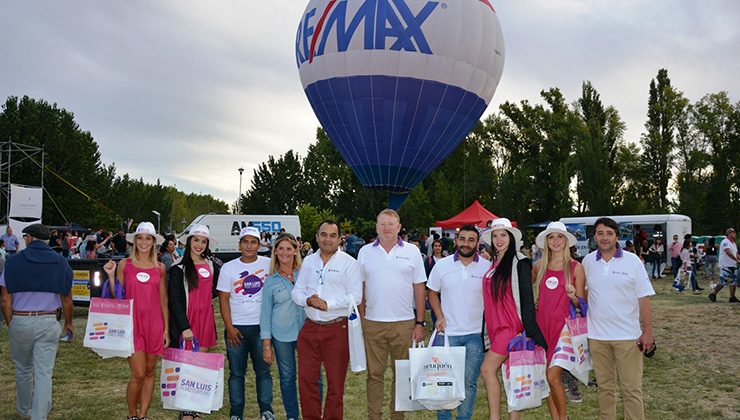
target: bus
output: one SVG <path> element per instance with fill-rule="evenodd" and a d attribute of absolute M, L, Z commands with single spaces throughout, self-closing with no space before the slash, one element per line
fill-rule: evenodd
<path fill-rule="evenodd" d="M 627 240 L 634 241 L 640 230 L 645 232 L 650 246 L 656 238 L 661 238 L 665 247 L 665 251 L 662 257 L 664 262 L 670 267 L 671 263 L 670 255 L 667 251 L 668 246 L 672 240 L 673 235 L 677 235 L 682 243 L 684 236 L 692 233 L 691 219 L 687 216 L 678 214 L 644 214 L 640 215 L 630 215 L 608 216 L 617 222 L 619 226 L 619 242 L 623 247 Z M 566 225 L 567 229 L 576 236 L 578 254 L 584 256 L 597 248 L 593 240 L 594 234 L 594 222 L 602 216 L 589 216 L 587 217 L 566 217 L 558 220 Z M 639 249 L 640 244 L 635 243 L 635 247 Z"/>

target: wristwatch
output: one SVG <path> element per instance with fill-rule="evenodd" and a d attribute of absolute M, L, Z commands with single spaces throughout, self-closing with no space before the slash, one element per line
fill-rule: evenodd
<path fill-rule="evenodd" d="M 421 325 L 422 327 L 426 327 L 427 324 L 425 320 L 419 321 L 418 320 L 414 323 L 417 325 Z"/>

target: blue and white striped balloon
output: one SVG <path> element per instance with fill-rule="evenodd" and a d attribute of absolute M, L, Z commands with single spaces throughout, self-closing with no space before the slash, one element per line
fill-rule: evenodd
<path fill-rule="evenodd" d="M 304 13 L 296 36 L 296 59 L 303 88 L 322 126 L 363 185 L 392 192 L 391 205 L 398 208 L 407 193 L 441 163 L 473 128 L 489 104 L 501 77 L 504 61 L 504 40 L 495 10 L 488 0 L 455 0 L 439 1 L 415 0 L 311 0 Z"/>

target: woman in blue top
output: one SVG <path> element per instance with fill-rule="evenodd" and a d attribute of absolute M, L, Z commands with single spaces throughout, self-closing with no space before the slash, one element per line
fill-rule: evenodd
<path fill-rule="evenodd" d="M 281 392 L 287 419 L 297 419 L 299 415 L 296 381 L 296 368 L 295 355 L 298 334 L 306 317 L 304 309 L 291 301 L 291 293 L 301 265 L 301 257 L 299 253 L 298 244 L 294 236 L 290 234 L 281 234 L 276 239 L 273 248 L 270 267 L 270 275 L 266 278 L 262 294 L 262 303 L 260 321 L 260 337 L 263 342 L 263 359 L 268 364 L 272 364 L 273 360 L 277 358 Z"/>

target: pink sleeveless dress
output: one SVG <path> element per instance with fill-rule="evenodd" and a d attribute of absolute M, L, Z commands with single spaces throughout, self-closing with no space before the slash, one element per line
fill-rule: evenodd
<path fill-rule="evenodd" d="M 547 352 L 547 358 L 549 364 L 554 353 L 559 338 L 565 322 L 565 318 L 569 316 L 569 312 L 570 300 L 567 295 L 565 288 L 565 275 L 563 270 L 556 271 L 548 269 L 545 273 L 539 285 L 539 289 L 538 307 L 536 311 L 536 321 L 546 341 L 548 347 Z M 575 281 L 575 269 L 577 262 L 574 260 L 571 269 L 571 280 Z"/>
<path fill-rule="evenodd" d="M 511 339 L 523 331 L 523 325 L 520 319 L 512 293 L 511 281 L 508 282 L 503 299 L 498 296 L 494 298 L 491 288 L 492 277 L 495 267 L 491 267 L 483 278 L 483 290 L 485 323 L 491 344 L 490 351 L 494 352 L 501 355 L 508 355 L 507 347 Z"/>
<path fill-rule="evenodd" d="M 160 301 L 160 292 L 161 272 L 158 267 L 144 269 L 134 266 L 130 258 L 123 270 L 125 293 L 125 299 L 133 299 L 134 303 L 133 314 L 134 346 L 134 352 L 144 352 L 148 354 L 163 355 L 164 324 L 162 316 Z"/>
<path fill-rule="evenodd" d="M 194 336 L 198 340 L 200 347 L 213 347 L 217 344 L 216 339 L 215 322 L 214 313 L 212 305 L 212 288 L 214 279 L 208 263 L 194 265 L 198 275 L 198 287 L 193 289 L 188 289 L 188 302 L 187 315 L 190 326 Z M 186 343 L 186 349 L 189 349 L 190 344 Z"/>

